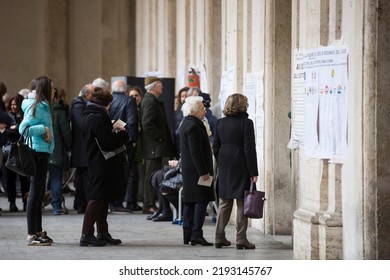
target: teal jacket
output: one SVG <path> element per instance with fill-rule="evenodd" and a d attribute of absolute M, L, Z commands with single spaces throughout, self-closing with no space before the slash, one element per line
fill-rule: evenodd
<path fill-rule="evenodd" d="M 54 142 L 52 120 L 52 114 L 49 106 L 46 102 L 42 102 L 37 106 L 36 111 L 35 117 L 32 116 L 33 111 L 32 106 L 36 99 L 25 99 L 22 103 L 22 109 L 24 113 L 24 118 L 19 127 L 19 133 L 22 134 L 25 128 L 29 125 L 28 133 L 27 137 L 31 137 L 32 141 L 31 148 L 38 152 L 49 153 L 50 155 L 53 151 L 55 143 Z M 49 143 L 44 140 L 45 127 L 48 127 L 50 131 L 53 140 Z"/>

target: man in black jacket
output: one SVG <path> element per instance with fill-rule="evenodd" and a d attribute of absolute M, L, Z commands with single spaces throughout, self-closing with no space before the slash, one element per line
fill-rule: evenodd
<path fill-rule="evenodd" d="M 114 201 L 111 201 L 111 205 L 110 209 L 112 213 L 126 213 L 132 210 L 137 210 L 137 202 L 135 201 L 130 209 L 123 207 L 124 196 L 125 194 L 132 161 L 134 160 L 135 151 L 138 135 L 138 114 L 136 102 L 134 98 L 126 94 L 127 87 L 126 83 L 122 80 L 115 80 L 112 85 L 112 92 L 113 100 L 110 105 L 109 111 L 109 115 L 112 120 L 116 121 L 120 119 L 121 120 L 126 123 L 125 128 L 129 136 L 130 140 L 126 146 L 127 150 L 128 162 L 126 167 L 124 170 L 125 185 L 123 187 L 123 199 Z"/>
<path fill-rule="evenodd" d="M 70 119 L 72 130 L 72 146 L 70 167 L 75 168 L 74 178 L 75 196 L 74 203 L 74 207 L 78 214 L 84 214 L 87 204 L 87 189 L 89 181 L 89 177 L 86 158 L 86 145 L 82 131 L 84 121 L 86 105 L 88 101 L 91 97 L 95 87 L 91 84 L 86 84 L 80 91 L 79 95 L 72 100 L 70 111 Z"/>
<path fill-rule="evenodd" d="M 174 148 L 167 120 L 163 102 L 159 101 L 158 97 L 162 95 L 163 91 L 163 85 L 162 80 L 156 77 L 145 77 L 145 88 L 147 92 L 141 102 L 142 141 L 143 145 L 143 154 L 145 161 L 145 171 L 143 213 L 148 214 L 153 214 L 157 209 L 155 203 L 157 196 L 155 192 L 150 185 L 149 181 L 151 174 L 155 171 L 162 169 L 164 157 L 171 157 L 175 155 Z"/>

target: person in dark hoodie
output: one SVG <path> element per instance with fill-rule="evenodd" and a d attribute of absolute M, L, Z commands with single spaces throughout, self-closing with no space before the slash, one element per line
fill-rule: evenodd
<path fill-rule="evenodd" d="M 78 214 L 83 214 L 85 211 L 87 203 L 87 197 L 86 195 L 89 179 L 86 156 L 86 144 L 84 139 L 82 130 L 86 106 L 91 97 L 95 87 L 91 84 L 86 84 L 80 91 L 79 95 L 72 100 L 70 112 L 70 119 L 72 130 L 72 138 L 70 167 L 75 168 L 74 179 L 75 194 L 74 203 L 74 208 Z"/>

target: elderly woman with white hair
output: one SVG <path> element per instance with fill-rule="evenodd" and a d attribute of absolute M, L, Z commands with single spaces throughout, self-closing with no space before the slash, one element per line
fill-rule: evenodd
<path fill-rule="evenodd" d="M 180 128 L 180 144 L 183 182 L 183 232 L 184 244 L 188 244 L 191 242 L 192 247 L 198 244 L 205 246 L 212 246 L 213 244 L 207 241 L 203 236 L 203 226 L 205 219 L 207 206 L 209 202 L 215 200 L 213 187 L 199 184 L 199 179 L 207 182 L 213 174 L 213 166 L 212 153 L 208 136 L 203 121 L 205 114 L 205 109 L 202 102 L 203 98 L 198 96 L 188 97 L 182 107 L 184 118 L 183 122 Z"/>

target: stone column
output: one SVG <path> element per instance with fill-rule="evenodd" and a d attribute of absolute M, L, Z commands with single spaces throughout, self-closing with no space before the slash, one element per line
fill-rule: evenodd
<path fill-rule="evenodd" d="M 376 66 L 377 62 L 376 58 L 377 38 L 377 1 L 364 0 L 364 29 L 363 40 L 364 44 L 363 55 L 363 92 L 362 96 L 363 100 L 363 148 L 363 167 L 364 171 L 363 184 L 363 231 L 364 259 L 377 259 L 377 210 L 376 206 L 377 196 L 377 181 L 376 126 L 376 80 Z"/>
<path fill-rule="evenodd" d="M 59 0 L 55 1 L 46 1 L 45 8 L 45 56 L 44 54 L 45 73 L 52 78 L 55 86 L 64 88 L 67 93 L 68 87 L 68 62 L 67 64 L 68 56 L 68 37 L 67 22 L 68 18 L 67 9 L 68 4 L 66 0 Z"/>
<path fill-rule="evenodd" d="M 341 211 L 342 207 L 341 202 L 341 181 L 342 183 L 341 173 L 342 165 L 338 163 L 329 163 L 328 170 L 328 203 L 327 210 L 319 216 L 319 259 L 325 260 L 330 259 L 343 259 L 342 233 L 342 218 Z"/>

